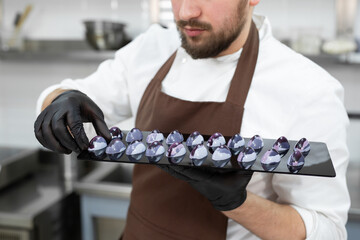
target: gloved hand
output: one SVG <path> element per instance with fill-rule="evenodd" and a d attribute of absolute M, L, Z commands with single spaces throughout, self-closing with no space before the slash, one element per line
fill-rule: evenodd
<path fill-rule="evenodd" d="M 81 150 L 86 150 L 89 145 L 89 141 L 85 133 L 83 126 L 83 122 L 92 122 L 98 135 L 103 136 L 108 141 L 112 140 L 107 126 L 104 121 L 104 115 L 100 109 L 88 96 L 77 90 L 69 90 L 58 95 L 47 108 L 43 110 L 36 120 L 34 126 L 35 135 L 39 142 L 45 147 L 56 152 L 69 154 L 73 151 L 78 152 Z"/>
<path fill-rule="evenodd" d="M 211 202 L 215 209 L 222 211 L 228 211 L 236 208 L 243 204 L 247 196 L 246 186 L 247 186 L 252 176 L 253 172 L 244 172 L 228 169 L 202 168 L 195 168 L 186 166 L 174 165 L 156 165 L 173 176 L 187 182 L 195 189 L 208 199 Z"/>

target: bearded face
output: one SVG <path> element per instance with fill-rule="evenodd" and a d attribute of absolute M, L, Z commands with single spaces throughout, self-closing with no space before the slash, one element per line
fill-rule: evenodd
<path fill-rule="evenodd" d="M 208 58 L 215 57 L 228 48 L 235 41 L 242 31 L 246 23 L 248 11 L 246 7 L 247 3 L 247 0 L 240 0 L 237 6 L 234 10 L 226 15 L 216 29 L 212 25 L 211 23 L 200 21 L 195 18 L 191 18 L 189 21 L 181 20 L 176 21 L 176 24 L 181 37 L 182 46 L 191 57 L 195 59 Z"/>

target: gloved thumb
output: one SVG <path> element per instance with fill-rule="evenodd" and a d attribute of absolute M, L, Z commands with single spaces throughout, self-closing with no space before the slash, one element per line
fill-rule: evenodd
<path fill-rule="evenodd" d="M 109 143 L 111 141 L 112 137 L 111 137 L 109 129 L 106 124 L 104 120 L 99 118 L 95 118 L 97 119 L 94 119 L 92 123 L 93 123 L 96 133 L 101 136 L 105 138 L 105 140 Z"/>

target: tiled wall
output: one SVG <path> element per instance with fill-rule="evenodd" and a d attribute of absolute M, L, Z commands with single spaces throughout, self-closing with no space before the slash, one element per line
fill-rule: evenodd
<path fill-rule="evenodd" d="M 151 0 L 46 0 L 0 0 L 4 2 L 4 19 L 3 24 L 6 30 L 12 29 L 12 24 L 16 12 L 24 9 L 27 4 L 33 4 L 34 8 L 29 18 L 24 26 L 24 35 L 31 39 L 82 39 L 84 29 L 82 23 L 83 19 L 108 19 L 126 22 L 128 26 L 127 30 L 130 35 L 134 36 L 146 29 L 149 24 L 149 4 Z M 281 38 L 293 38 L 302 33 L 314 33 L 325 39 L 330 39 L 334 37 L 335 33 L 335 0 L 304 0 L 300 1 L 296 0 L 262 0 L 255 10 L 269 17 L 272 23 L 275 35 Z M 357 37 L 360 37 L 360 3 L 358 3 L 358 12 L 356 30 L 355 30 Z M 116 6 L 117 3 L 118 8 L 112 9 L 110 5 Z"/>

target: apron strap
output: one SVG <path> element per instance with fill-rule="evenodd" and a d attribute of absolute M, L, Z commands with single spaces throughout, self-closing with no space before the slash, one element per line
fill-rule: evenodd
<path fill-rule="evenodd" d="M 243 107 L 245 103 L 251 83 L 256 66 L 258 56 L 259 46 L 259 35 L 254 22 L 252 20 L 249 34 L 247 39 L 245 43 L 233 77 L 227 97 L 226 102 L 230 102 L 236 105 Z M 240 66 L 247 66 L 243 67 Z"/>

